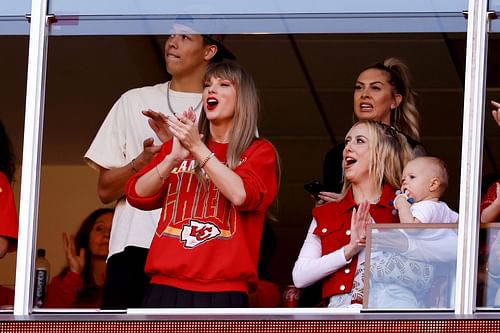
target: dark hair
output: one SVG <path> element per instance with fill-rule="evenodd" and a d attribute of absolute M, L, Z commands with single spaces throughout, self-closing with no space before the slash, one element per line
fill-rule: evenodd
<path fill-rule="evenodd" d="M 90 234 L 97 220 L 103 215 L 107 213 L 114 213 L 114 208 L 99 208 L 88 215 L 82 223 L 75 236 L 74 241 L 77 255 L 82 247 L 85 251 L 85 264 L 81 275 L 84 285 L 78 296 L 79 300 L 92 293 L 92 290 L 96 288 L 93 277 L 91 262 L 92 255 L 89 246 Z M 63 276 L 69 271 L 69 267 L 65 267 L 60 274 Z"/>
<path fill-rule="evenodd" d="M 225 47 L 224 43 L 225 35 L 216 35 L 202 34 L 204 46 L 213 45 L 217 46 L 217 51 L 215 55 L 211 59 L 210 63 L 222 62 L 225 59 L 234 60 L 237 58 Z"/>
<path fill-rule="evenodd" d="M 12 183 L 14 177 L 15 169 L 15 153 L 14 155 L 12 144 L 8 136 L 4 124 L 0 119 L 0 172 L 5 174 L 10 183 Z"/>

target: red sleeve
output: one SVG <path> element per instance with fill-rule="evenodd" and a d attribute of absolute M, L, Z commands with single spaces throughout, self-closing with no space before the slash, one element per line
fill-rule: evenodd
<path fill-rule="evenodd" d="M 260 139 L 255 141 L 242 155 L 242 163 L 234 170 L 242 179 L 246 193 L 246 198 L 242 205 L 237 208 L 240 210 L 250 211 L 257 210 L 265 210 L 271 204 L 275 197 L 277 192 L 276 158 L 277 159 L 275 150 L 271 143 L 265 140 Z"/>
<path fill-rule="evenodd" d="M 15 251 L 17 243 L 18 233 L 18 220 L 14 198 L 11 186 L 7 178 L 4 174 L 0 172 L 0 236 L 4 237 L 9 238 L 9 252 Z"/>
<path fill-rule="evenodd" d="M 496 198 L 496 187 L 497 185 L 500 181 L 497 181 L 489 187 L 486 193 L 481 200 L 480 209 L 481 212 L 486 208 L 492 204 L 492 203 Z"/>
<path fill-rule="evenodd" d="M 14 291 L 13 289 L 4 287 L 0 285 L 0 306 L 4 306 L 9 305 L 9 306 L 14 304 Z"/>
<path fill-rule="evenodd" d="M 83 281 L 80 275 L 70 271 L 69 271 L 62 277 L 59 275 L 53 278 L 48 286 L 47 295 L 46 306 L 54 308 L 63 308 L 74 307 L 78 299 L 78 293 L 82 290 L 83 286 Z"/>
<path fill-rule="evenodd" d="M 151 196 L 145 197 L 139 196 L 136 191 L 135 188 L 137 181 L 141 176 L 153 168 L 162 161 L 167 154 L 170 153 L 172 146 L 172 139 L 163 144 L 162 148 L 158 154 L 152 159 L 150 163 L 141 169 L 128 180 L 125 188 L 125 192 L 127 200 L 133 207 L 143 210 L 154 210 L 162 207 L 164 197 L 168 182 L 168 176 L 163 186 L 159 191 Z"/>

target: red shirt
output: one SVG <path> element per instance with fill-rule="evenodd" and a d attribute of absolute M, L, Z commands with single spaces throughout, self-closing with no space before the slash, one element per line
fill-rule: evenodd
<path fill-rule="evenodd" d="M 15 251 L 17 243 L 18 233 L 18 220 L 14 198 L 12 190 L 9 182 L 6 176 L 0 171 L 0 235 L 9 239 L 9 252 Z"/>
<path fill-rule="evenodd" d="M 322 256 L 333 252 L 348 244 L 350 240 L 350 231 L 352 211 L 357 205 L 354 200 L 352 194 L 352 189 L 349 189 L 344 198 L 339 202 L 330 203 L 313 209 L 312 213 L 317 222 L 317 226 L 313 233 L 321 239 Z M 347 293 L 351 291 L 358 260 L 358 254 L 352 258 L 351 262 L 331 275 L 323 279 L 323 290 L 322 295 L 324 299 L 333 295 Z M 394 191 L 389 185 L 384 185 L 380 199 L 378 203 L 370 205 L 369 213 L 376 223 L 400 223 L 397 215 L 392 215 L 393 206 L 388 203 L 394 199 Z"/>
<path fill-rule="evenodd" d="M 481 200 L 480 209 L 481 212 L 486 208 L 492 204 L 496 199 L 496 192 L 497 184 L 500 183 L 500 179 L 493 184 L 489 187 L 486 193 Z M 500 215 L 498 215 L 496 220 L 500 222 Z"/>
<path fill-rule="evenodd" d="M 274 199 L 277 191 L 276 158 L 274 147 L 266 140 L 258 139 L 242 154 L 239 165 L 233 170 L 242 178 L 246 194 L 245 202 L 237 207 L 227 200 L 210 180 L 206 186 L 199 182 L 195 170 L 196 162 L 190 157 L 183 161 L 169 174 L 160 191 L 149 197 L 139 197 L 134 189 L 138 178 L 159 163 L 171 150 L 171 141 L 164 144 L 160 152 L 153 161 L 130 179 L 126 187 L 126 196 L 130 204 L 138 209 L 148 210 L 162 207 L 159 223 L 149 251 L 145 270 L 151 277 L 151 283 L 167 285 L 186 290 L 203 292 L 238 291 L 247 292 L 258 284 L 257 263 L 264 220 L 267 209 Z M 209 141 L 207 146 L 215 155 L 218 160 L 225 164 L 227 145 Z"/>
<path fill-rule="evenodd" d="M 4 287 L 0 285 L 0 306 L 3 306 L 5 310 L 6 309 L 11 307 L 14 303 L 14 291 L 13 289 Z M 4 306 L 9 306 L 8 308 Z"/>
<path fill-rule="evenodd" d="M 48 286 L 47 293 L 46 307 L 51 308 L 100 308 L 101 302 L 102 288 L 98 287 L 95 287 L 90 290 L 89 289 L 85 295 L 80 294 L 84 286 L 84 281 L 80 275 L 71 271 L 67 271 L 65 274 L 61 274 L 53 278 Z"/>

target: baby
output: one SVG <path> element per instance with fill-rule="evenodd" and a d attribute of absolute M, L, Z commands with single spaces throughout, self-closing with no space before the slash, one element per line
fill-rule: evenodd
<path fill-rule="evenodd" d="M 370 268 L 371 274 L 371 282 L 369 304 L 370 308 L 422 308 L 437 306 L 436 304 L 428 304 L 422 296 L 433 284 L 435 272 L 435 265 L 423 259 L 407 257 L 404 253 L 390 251 L 388 247 L 387 250 L 381 249 L 372 253 Z M 444 162 L 436 157 L 422 156 L 408 162 L 403 171 L 401 188 L 393 202 L 402 223 L 458 223 L 458 214 L 449 208 L 447 204 L 439 200 L 448 186 L 448 175 Z M 451 230 L 429 229 L 404 229 L 400 231 L 409 239 L 419 240 L 426 239 L 446 239 Z"/>
<path fill-rule="evenodd" d="M 407 163 L 403 171 L 401 193 L 397 195 L 394 201 L 394 205 L 398 212 L 401 223 L 454 223 L 458 222 L 458 214 L 449 208 L 448 205 L 440 200 L 448 185 L 448 174 L 444 162 L 436 157 L 422 156 L 414 159 Z"/>

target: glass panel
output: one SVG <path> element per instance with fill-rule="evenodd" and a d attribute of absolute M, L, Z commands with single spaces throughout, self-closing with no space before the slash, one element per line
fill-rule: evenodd
<path fill-rule="evenodd" d="M 493 32 L 500 32 L 500 0 L 490 0 L 489 3 L 489 11 L 493 11 L 496 12 L 496 17 L 491 19 L 491 27 L 490 31 Z"/>
<path fill-rule="evenodd" d="M 370 269 L 366 269 L 364 308 L 370 310 L 393 309 L 452 309 L 454 305 L 454 289 L 456 270 L 457 230 L 457 224 L 410 224 L 382 225 L 376 224 L 371 226 L 367 241 L 366 264 Z"/>
<path fill-rule="evenodd" d="M 500 230 L 500 205 L 498 205 L 496 184 L 500 181 L 500 152 L 497 148 L 500 143 L 500 126 L 492 116 L 492 110 L 500 109 L 492 105 L 492 101 L 500 102 L 500 77 L 498 73 L 500 69 L 500 60 L 498 56 L 500 49 L 500 34 L 497 32 L 488 34 L 488 45 L 487 74 L 486 79 L 487 85 L 484 121 L 484 141 L 481 198 L 481 223 L 480 244 L 478 262 L 479 262 L 477 303 L 477 307 L 500 307 L 500 294 L 496 297 L 497 288 L 500 283 L 500 278 L 496 278 L 498 271 L 500 254 L 498 242 L 500 238 L 496 236 Z M 499 2 L 497 1 L 497 11 Z M 490 8 L 492 3 L 490 0 Z"/>
<path fill-rule="evenodd" d="M 496 12 L 500 12 L 500 0 L 489 0 L 488 6 L 489 10 L 496 11 Z"/>
<path fill-rule="evenodd" d="M 50 34 L 55 35 L 90 35 L 143 34 L 164 34 L 170 32 L 172 24 L 177 21 L 189 22 L 196 30 L 211 33 L 231 34 L 238 33 L 317 33 L 336 32 L 351 33 L 374 32 L 378 33 L 393 32 L 466 32 L 466 21 L 461 12 L 454 13 L 436 14 L 432 13 L 414 14 L 312 14 L 256 15 L 244 16 L 240 15 L 182 16 L 124 16 L 118 17 L 92 16 L 80 16 L 76 15 L 64 16 L 56 15 L 57 20 L 51 27 Z"/>
<path fill-rule="evenodd" d="M 2 1 L 2 5 L 0 8 L 0 16 L 23 16 L 29 14 L 31 11 L 31 0 L 4 0 Z"/>
<path fill-rule="evenodd" d="M 496 308 L 500 308 L 500 223 L 489 223 L 481 225 L 480 241 L 478 282 L 477 295 L 477 307 Z"/>
<path fill-rule="evenodd" d="M 366 0 L 351 2 L 341 2 L 325 0 L 320 0 L 308 3 L 303 1 L 291 0 L 256 0 L 251 2 L 237 2 L 229 0 L 221 0 L 213 5 L 207 5 L 206 1 L 196 0 L 187 0 L 180 2 L 167 2 L 160 0 L 150 0 L 146 1 L 134 0 L 113 0 L 104 2 L 97 0 L 78 0 L 69 2 L 62 0 L 51 0 L 49 12 L 65 15 L 81 14 L 86 15 L 142 15 L 169 14 L 181 14 L 185 13 L 192 14 L 271 14 L 294 13 L 304 14 L 309 13 L 385 13 L 460 12 L 467 9 L 467 0 L 433 0 L 413 1 L 383 0 L 375 2 Z"/>
<path fill-rule="evenodd" d="M 270 1 L 264 0 L 248 3 L 229 1 L 219 1 L 216 9 L 199 1 L 168 2 L 160 1 L 130 1 L 78 1 L 74 2 L 60 1 L 50 1 L 50 13 L 56 15 L 57 21 L 52 25 L 51 34 L 55 35 L 96 34 L 164 34 L 169 32 L 169 28 L 174 21 L 179 19 L 192 21 L 191 25 L 198 31 L 209 33 L 308 33 L 341 32 L 355 33 L 364 32 L 433 32 L 437 31 L 462 32 L 466 30 L 466 22 L 463 18 L 462 12 L 467 9 L 467 1 L 398 1 L 388 0 L 375 3 L 371 1 L 349 2 L 316 1 L 312 3 L 306 3 L 302 1 Z"/>
<path fill-rule="evenodd" d="M 277 146 L 283 161 L 280 220 L 287 222 L 274 225 L 278 240 L 275 257 L 270 258 L 268 277 L 280 290 L 291 283 L 290 273 L 301 245 L 313 204 L 301 186 L 311 178 L 320 178 L 324 155 L 333 143 L 341 141 L 352 123 L 352 85 L 361 68 L 393 55 L 404 59 L 414 75 L 414 86 L 422 99 L 421 114 L 426 121 L 421 130 L 422 142 L 450 164 L 450 176 L 457 180 L 459 172 L 463 73 L 465 61 L 465 33 L 467 23 L 461 12 L 467 8 L 467 1 L 411 1 L 349 2 L 317 1 L 312 4 L 296 1 L 219 2 L 217 10 L 199 1 L 168 3 L 161 1 L 51 1 L 49 13 L 56 15 L 56 21 L 50 25 L 50 30 L 45 109 L 42 170 L 37 248 L 45 248 L 52 276 L 58 276 L 67 266 L 67 258 L 62 246 L 61 233 L 75 234 L 85 217 L 102 205 L 96 194 L 97 174 L 82 162 L 82 157 L 114 102 L 129 89 L 165 82 L 169 77 L 164 60 L 164 43 L 173 23 L 182 23 L 201 33 L 222 33 L 226 35 L 224 43 L 256 79 L 264 110 L 259 133 Z M 452 182 L 445 198 L 455 210 L 458 205 L 458 182 Z M 91 303 L 68 303 L 59 307 L 98 307 L 99 301 Z M 162 98 L 157 110 L 168 114 L 166 99 Z M 450 298 L 444 297 L 449 303 L 441 303 L 440 307 L 450 308 Z M 273 306 L 280 306 L 279 299 Z"/>
<path fill-rule="evenodd" d="M 31 0 L 3 0 L 0 9 L 0 35 L 10 35 L 29 34 L 29 23 L 25 16 L 31 13 Z"/>
<path fill-rule="evenodd" d="M 2 87 L 0 91 L 0 99 L 3 103 L 0 119 L 6 129 L 7 135 L 11 142 L 15 159 L 15 173 L 11 184 L 16 212 L 19 212 L 19 201 L 20 177 L 22 153 L 26 83 L 26 74 L 28 47 L 28 36 L 0 36 L 0 45 L 10 52 L 2 53 L 2 60 L 0 64 L 0 71 L 2 75 Z M 7 214 L 0 217 L 0 238 L 7 235 L 11 245 L 7 254 L 0 261 L 0 309 L 12 309 L 13 291 L 15 281 L 16 249 L 12 231 L 18 230 L 11 221 Z M 10 197 L 8 186 L 3 181 L 0 185 L 0 202 L 2 214 L 11 212 Z M 4 146 L 3 135 L 0 141 L 2 163 L 0 169 L 2 173 L 7 174 L 5 163 L 8 158 Z"/>
<path fill-rule="evenodd" d="M 324 34 L 234 34 L 225 36 L 224 45 L 236 55 L 237 59 L 255 77 L 263 106 L 262 119 L 259 129 L 261 135 L 271 140 L 277 147 L 282 159 L 283 176 L 281 184 L 279 222 L 273 225 L 277 238 L 276 252 L 269 263 L 270 279 L 281 288 L 291 284 L 290 276 L 310 220 L 310 213 L 314 203 L 303 189 L 303 184 L 315 178 L 321 178 L 324 157 L 335 141 L 341 143 L 352 122 L 353 98 L 353 83 L 361 69 L 392 54 L 404 59 L 413 74 L 413 84 L 419 95 L 420 111 L 424 120 L 421 132 L 423 143 L 435 154 L 448 162 L 451 182 L 444 200 L 456 211 L 458 206 L 458 181 L 460 166 L 461 116 L 463 95 L 462 82 L 465 59 L 465 34 Z M 93 210 L 102 205 L 96 195 L 97 173 L 83 164 L 82 157 L 114 102 L 129 89 L 165 82 L 169 78 L 163 57 L 165 36 L 138 35 L 134 36 L 50 36 L 49 45 L 44 132 L 43 163 L 40 199 L 38 246 L 46 249 L 53 276 L 58 275 L 66 264 L 60 235 L 64 232 L 75 233 L 82 220 Z M 166 94 L 157 109 L 168 115 Z M 313 306 L 305 302 L 299 306 Z"/>

